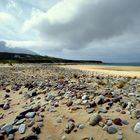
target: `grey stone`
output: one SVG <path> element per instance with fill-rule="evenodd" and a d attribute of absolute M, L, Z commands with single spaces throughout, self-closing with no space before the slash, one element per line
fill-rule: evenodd
<path fill-rule="evenodd" d="M 113 125 L 112 124 L 112 120 L 108 120 L 106 124 L 109 126 Z"/>
<path fill-rule="evenodd" d="M 49 101 L 54 99 L 55 97 L 50 93 L 48 94 L 46 99 Z"/>
<path fill-rule="evenodd" d="M 83 95 L 82 98 L 82 100 L 84 100 L 88 99 L 88 96 L 87 95 Z"/>
<path fill-rule="evenodd" d="M 107 110 L 103 108 L 101 108 L 100 107 L 99 112 L 103 113 L 107 113 Z"/>
<path fill-rule="evenodd" d="M 130 123 L 126 120 L 122 120 L 122 124 L 127 125 Z"/>
<path fill-rule="evenodd" d="M 19 125 L 23 123 L 23 121 L 24 123 L 26 119 L 24 118 L 16 122 L 16 125 Z"/>
<path fill-rule="evenodd" d="M 4 110 L 6 110 L 10 108 L 10 106 L 8 102 L 6 102 L 3 107 Z"/>
<path fill-rule="evenodd" d="M 135 93 L 129 93 L 128 96 L 135 96 Z"/>
<path fill-rule="evenodd" d="M 22 124 L 20 125 L 18 130 L 20 134 L 24 134 L 26 130 L 26 125 L 24 124 Z"/>
<path fill-rule="evenodd" d="M 8 140 L 14 140 L 14 135 L 13 134 L 9 134 L 8 136 Z"/>
<path fill-rule="evenodd" d="M 29 112 L 24 116 L 27 118 L 33 118 L 34 117 L 36 113 L 34 112 Z"/>
<path fill-rule="evenodd" d="M 134 127 L 134 132 L 139 133 L 140 135 L 140 122 L 137 122 Z"/>
<path fill-rule="evenodd" d="M 62 123 L 62 118 L 61 117 L 57 117 L 56 122 L 58 123 Z"/>
<path fill-rule="evenodd" d="M 117 140 L 123 140 L 123 135 L 122 134 L 118 134 L 117 136 Z"/>
<path fill-rule="evenodd" d="M 11 124 L 6 124 L 0 129 L 3 130 L 7 133 L 9 134 L 9 131 L 10 133 L 13 129 L 13 125 Z"/>
<path fill-rule="evenodd" d="M 87 104 L 88 102 L 88 100 L 83 100 L 82 102 L 83 104 Z"/>
<path fill-rule="evenodd" d="M 107 132 L 110 134 L 114 134 L 118 132 L 116 131 L 118 131 L 116 127 L 112 125 L 113 126 L 109 126 Z"/>
<path fill-rule="evenodd" d="M 94 112 L 96 110 L 93 108 L 87 108 L 87 110 L 86 110 L 88 114 L 90 114 Z"/>
<path fill-rule="evenodd" d="M 78 128 L 80 129 L 84 129 L 85 127 L 85 125 L 83 124 L 79 124 Z"/>
<path fill-rule="evenodd" d="M 89 120 L 89 124 L 93 126 L 99 123 L 100 120 L 101 122 L 101 116 L 97 113 L 95 113 L 91 115 Z"/>
<path fill-rule="evenodd" d="M 105 125 L 104 123 L 100 121 L 98 125 L 103 128 Z"/>
<path fill-rule="evenodd" d="M 103 128 L 104 131 L 107 131 L 108 129 L 108 125 L 105 125 Z"/>
<path fill-rule="evenodd" d="M 137 118 L 136 119 L 140 118 L 140 109 L 135 109 L 137 110 L 133 110 L 131 113 L 131 117 L 133 118 Z"/>
<path fill-rule="evenodd" d="M 46 138 L 46 140 L 53 140 L 53 139 L 52 135 L 48 135 Z"/>

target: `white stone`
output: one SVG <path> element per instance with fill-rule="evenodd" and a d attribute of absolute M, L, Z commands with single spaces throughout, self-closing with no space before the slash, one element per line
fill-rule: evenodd
<path fill-rule="evenodd" d="M 135 127 L 134 125 L 134 130 L 135 132 L 140 134 L 140 122 L 139 122 L 137 123 L 136 123 Z"/>

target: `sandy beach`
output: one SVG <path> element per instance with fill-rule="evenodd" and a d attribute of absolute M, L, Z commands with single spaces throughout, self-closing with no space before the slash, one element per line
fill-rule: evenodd
<path fill-rule="evenodd" d="M 97 72 L 103 74 L 107 74 L 117 76 L 122 76 L 135 77 L 139 77 L 140 79 L 140 67 L 134 66 L 117 66 L 101 65 L 64 65 L 66 66 L 61 66 L 65 68 L 77 69 L 81 70 L 92 71 Z"/>
<path fill-rule="evenodd" d="M 135 125 L 139 122 L 140 114 L 140 81 L 138 78 L 133 79 L 133 76 L 138 76 L 140 68 L 122 68 L 99 66 L 91 66 L 73 65 L 63 66 L 66 68 L 48 65 L 19 64 L 12 66 L 4 65 L 0 65 L 0 140 L 10 140 L 10 135 L 15 140 L 37 140 L 35 139 L 44 140 L 114 140 L 118 140 L 118 137 L 123 137 L 123 140 L 139 140 L 140 136 L 139 129 L 137 133 L 134 130 Z M 123 75 L 131 77 L 130 78 L 122 77 Z M 130 73 L 134 73 L 131 75 L 126 75 Z M 105 72 L 105 75 L 100 74 Z M 114 72 L 115 76 L 112 76 Z M 5 127 L 6 124 L 9 127 Z"/>

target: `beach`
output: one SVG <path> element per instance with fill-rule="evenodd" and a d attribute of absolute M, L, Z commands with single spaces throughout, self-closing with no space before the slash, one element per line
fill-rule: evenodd
<path fill-rule="evenodd" d="M 104 65 L 64 65 L 66 66 L 61 66 L 65 68 L 77 69 L 89 71 L 92 71 L 97 72 L 103 74 L 107 74 L 117 76 L 135 77 L 135 76 L 140 78 L 140 65 L 139 67 L 137 66 L 120 66 Z"/>
<path fill-rule="evenodd" d="M 5 140 L 26 140 L 30 139 L 37 140 L 88 140 L 140 140 L 140 128 L 135 129 L 138 123 L 139 125 L 140 113 L 140 67 L 125 67 L 107 66 L 99 65 L 101 66 L 83 65 L 67 65 L 63 66 L 43 64 L 16 64 L 12 66 L 0 64 L 0 140 L 4 139 Z"/>

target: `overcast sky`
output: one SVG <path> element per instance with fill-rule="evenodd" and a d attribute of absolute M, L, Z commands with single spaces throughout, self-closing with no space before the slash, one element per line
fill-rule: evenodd
<path fill-rule="evenodd" d="M 0 41 L 5 41 L 7 44 L 7 46 L 14 47 L 21 47 L 32 50 L 41 54 L 64 58 L 73 59 L 90 59 L 101 60 L 105 62 L 140 62 L 140 0 L 0 0 Z"/>

